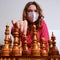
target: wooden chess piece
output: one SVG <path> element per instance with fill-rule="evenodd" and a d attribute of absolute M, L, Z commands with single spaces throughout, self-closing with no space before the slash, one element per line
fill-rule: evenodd
<path fill-rule="evenodd" d="M 15 56 L 20 56 L 20 52 L 19 43 L 19 30 L 15 25 L 14 29 L 14 33 L 13 31 L 14 37 L 14 42 L 12 50 L 12 55 Z"/>
<path fill-rule="evenodd" d="M 4 45 L 2 49 L 2 56 L 10 56 L 10 52 L 9 43 L 9 25 L 6 25 L 5 33 L 5 37 L 4 41 L 5 41 Z"/>
<path fill-rule="evenodd" d="M 20 52 L 20 56 L 22 56 L 22 43 L 20 33 L 21 35 L 20 29 L 19 32 L 19 44 Z"/>
<path fill-rule="evenodd" d="M 48 54 L 49 56 L 52 55 L 52 49 L 53 47 L 52 40 L 49 40 L 48 42 L 49 46 L 49 50 Z"/>
<path fill-rule="evenodd" d="M 11 35 L 9 39 L 11 40 L 9 40 L 10 46 L 11 49 L 12 47 L 12 40 Z"/>
<path fill-rule="evenodd" d="M 23 57 L 24 56 L 28 56 L 29 54 L 27 43 L 26 35 L 24 35 L 24 38 L 22 39 L 24 39 L 22 43 L 23 52 L 22 50 Z"/>
<path fill-rule="evenodd" d="M 32 41 L 31 45 L 32 43 L 31 50 L 31 55 L 34 56 L 40 56 L 40 47 L 39 46 L 41 45 L 38 44 L 37 37 L 36 27 L 37 26 L 33 25 L 33 32 Z"/>
<path fill-rule="evenodd" d="M 20 56 L 22 56 L 22 44 L 21 40 L 19 40 L 19 44 L 20 52 Z"/>
<path fill-rule="evenodd" d="M 51 38 L 53 46 L 52 49 L 52 55 L 59 55 L 59 52 L 57 47 L 56 46 L 56 40 L 55 42 L 56 38 L 53 33 L 52 31 L 52 35 Z"/>
<path fill-rule="evenodd" d="M 47 46 L 47 42 L 46 42 L 44 37 L 41 37 L 40 43 L 41 45 L 41 56 L 48 56 Z"/>
<path fill-rule="evenodd" d="M 9 39 L 9 43 L 10 53 L 10 57 L 12 54 L 12 40 L 11 35 Z"/>

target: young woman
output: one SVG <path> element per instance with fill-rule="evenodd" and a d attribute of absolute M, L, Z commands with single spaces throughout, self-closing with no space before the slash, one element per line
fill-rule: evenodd
<path fill-rule="evenodd" d="M 29 48 L 30 46 L 32 41 L 32 37 L 33 27 L 34 23 L 36 25 L 37 35 L 38 40 L 40 43 L 40 38 L 43 37 L 45 38 L 46 42 L 49 40 L 49 35 L 47 26 L 44 20 L 44 16 L 43 16 L 41 7 L 35 2 L 28 2 L 25 7 L 23 11 L 23 20 L 22 21 L 18 21 L 16 22 L 13 20 L 12 21 L 13 26 L 11 32 L 13 36 L 14 26 L 15 22 L 17 24 L 16 25 L 20 30 L 20 31 L 23 35 L 20 36 L 23 37 L 24 35 L 24 33 L 27 37 L 27 44 Z M 23 38 L 22 39 L 23 41 Z"/>

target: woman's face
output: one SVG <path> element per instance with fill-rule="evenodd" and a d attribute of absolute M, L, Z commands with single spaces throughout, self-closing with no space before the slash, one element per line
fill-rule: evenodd
<path fill-rule="evenodd" d="M 33 13 L 31 17 L 30 18 L 31 12 L 37 12 L 37 9 L 35 5 L 30 5 L 27 10 L 27 18 L 31 24 L 33 21 Z M 36 14 L 35 13 L 35 15 L 36 15 Z"/>

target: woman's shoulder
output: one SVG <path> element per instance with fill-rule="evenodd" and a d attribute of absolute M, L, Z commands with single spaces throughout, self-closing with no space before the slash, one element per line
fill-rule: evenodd
<path fill-rule="evenodd" d="M 42 20 L 42 23 L 46 23 L 45 20 Z"/>
<path fill-rule="evenodd" d="M 46 24 L 45 20 L 42 20 L 42 25 L 46 25 Z"/>

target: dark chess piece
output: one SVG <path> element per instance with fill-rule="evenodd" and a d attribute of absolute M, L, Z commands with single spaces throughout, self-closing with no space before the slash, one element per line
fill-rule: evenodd
<path fill-rule="evenodd" d="M 31 55 L 34 56 L 40 56 L 40 43 L 38 43 L 37 36 L 36 27 L 37 26 L 33 25 L 33 32 L 32 41 L 31 45 L 32 43 L 31 50 Z"/>
<path fill-rule="evenodd" d="M 19 30 L 15 25 L 14 29 L 14 33 L 13 31 L 14 37 L 14 41 L 12 51 L 12 55 L 15 56 L 20 56 L 20 52 L 19 41 Z"/>
<path fill-rule="evenodd" d="M 5 40 L 4 45 L 2 49 L 2 56 L 10 56 L 10 52 L 9 43 L 10 39 L 9 41 L 9 25 L 6 25 L 5 33 L 5 37 L 4 42 Z"/>
<path fill-rule="evenodd" d="M 41 47 L 41 56 L 48 56 L 47 44 L 47 43 L 44 37 L 42 37 L 40 41 Z"/>

